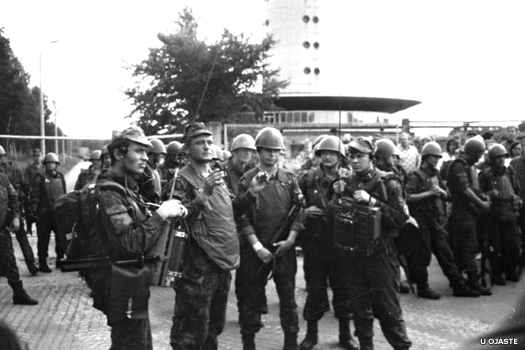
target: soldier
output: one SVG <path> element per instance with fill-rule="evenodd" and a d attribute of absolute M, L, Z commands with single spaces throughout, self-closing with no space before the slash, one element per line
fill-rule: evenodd
<path fill-rule="evenodd" d="M 480 190 L 486 195 L 490 197 L 490 208 L 487 221 L 488 227 L 488 242 L 492 248 L 490 259 L 492 270 L 492 280 L 495 285 L 506 285 L 506 280 L 518 282 L 517 264 L 520 252 L 519 247 L 517 220 L 522 203 L 519 184 L 514 169 L 504 165 L 507 152 L 504 146 L 500 144 L 495 144 L 488 151 L 490 167 L 482 171 L 479 176 Z"/>
<path fill-rule="evenodd" d="M 104 145 L 101 152 L 101 156 L 100 158 L 102 162 L 102 169 L 108 169 L 111 165 L 111 158 L 108 149 L 108 145 Z"/>
<path fill-rule="evenodd" d="M 13 303 L 23 305 L 35 305 L 39 302 L 31 298 L 26 292 L 23 287 L 16 261 L 10 230 L 18 231 L 19 227 L 20 205 L 18 201 L 18 193 L 8 179 L 7 175 L 0 173 L 0 189 L 4 195 L 0 197 L 0 271 L 7 277 L 8 283 L 13 290 Z M 11 213 L 12 217 L 8 214 Z"/>
<path fill-rule="evenodd" d="M 101 150 L 94 150 L 90 155 L 89 162 L 90 160 L 91 164 L 88 169 L 81 170 L 74 187 L 74 190 L 81 190 L 85 186 L 90 183 L 91 183 L 96 174 L 100 174 L 102 166 L 101 155 L 102 154 Z"/>
<path fill-rule="evenodd" d="M 170 342 L 173 349 L 218 349 L 218 337 L 224 329 L 228 296 L 231 278 L 231 271 L 239 266 L 240 261 L 238 236 L 236 230 L 230 193 L 224 183 L 224 171 L 211 168 L 213 139 L 212 134 L 203 123 L 193 123 L 188 126 L 185 132 L 185 144 L 188 150 L 188 164 L 181 169 L 175 183 L 175 195 L 188 209 L 187 223 L 190 229 L 182 269 L 182 278 L 177 281 L 175 287 L 176 293 L 173 323 L 171 331 Z"/>
<path fill-rule="evenodd" d="M 176 168 L 178 168 L 183 164 L 180 164 L 181 160 L 179 156 L 179 152 L 180 152 L 182 148 L 182 144 L 178 141 L 173 141 L 168 144 L 167 150 L 166 148 L 167 153 L 164 168 L 165 170 L 167 185 L 172 178 L 173 178 Z M 169 192 L 165 189 L 163 189 L 163 192 Z"/>
<path fill-rule="evenodd" d="M 300 350 L 311 350 L 318 342 L 318 322 L 329 309 L 329 303 L 327 290 L 329 285 L 333 292 L 333 302 L 334 314 L 339 322 L 339 346 L 348 350 L 359 349 L 352 338 L 350 331 L 351 304 L 348 290 L 344 284 L 345 265 L 341 255 L 336 249 L 331 232 L 327 231 L 324 212 L 327 204 L 327 191 L 331 183 L 340 177 L 347 177 L 350 171 L 340 168 L 340 161 L 344 156 L 344 144 L 335 136 L 325 136 L 315 154 L 321 159 L 320 167 L 312 168 L 300 178 L 298 182 L 306 201 L 305 218 L 305 230 L 301 235 L 301 244 L 304 255 L 304 274 L 306 282 L 307 294 L 303 315 L 307 323 L 307 333 L 300 345 Z"/>
<path fill-rule="evenodd" d="M 49 273 L 52 272 L 47 263 L 48 251 L 49 242 L 50 242 L 51 231 L 56 232 L 56 220 L 53 210 L 53 206 L 56 199 L 60 196 L 66 193 L 66 186 L 63 174 L 56 169 L 60 163 L 58 157 L 55 153 L 50 152 L 44 158 L 43 163 L 45 167 L 45 171 L 36 175 L 35 182 L 35 190 L 31 196 L 33 211 L 37 213 L 38 218 L 37 229 L 38 242 L 37 243 L 39 262 L 39 271 Z M 55 236 L 56 267 L 60 268 L 60 261 L 64 256 L 63 248 L 59 240 L 58 236 Z"/>
<path fill-rule="evenodd" d="M 33 213 L 30 199 L 35 187 L 35 179 L 37 174 L 44 171 L 44 167 L 42 163 L 42 158 L 41 151 L 38 147 L 32 150 L 32 156 L 33 162 L 29 163 L 26 168 L 24 176 L 28 184 L 28 192 L 26 195 L 24 206 L 26 218 L 27 226 L 27 230 L 31 235 L 32 231 L 32 224 L 37 222 L 37 218 L 36 213 Z"/>
<path fill-rule="evenodd" d="M 401 185 L 393 173 L 389 175 L 374 168 L 372 157 L 374 149 L 370 141 L 358 138 L 349 144 L 351 164 L 354 175 L 335 182 L 333 188 L 337 196 L 330 202 L 326 212 L 327 222 L 326 228 L 334 233 L 334 240 L 339 247 L 345 250 L 345 260 L 347 284 L 353 305 L 354 322 L 356 329 L 355 334 L 359 339 L 360 350 L 373 350 L 373 322 L 375 316 L 379 319 L 384 336 L 393 348 L 398 350 L 410 348 L 411 342 L 408 337 L 399 300 L 398 288 L 399 284 L 399 264 L 395 245 L 392 238 L 397 236 L 399 228 L 404 224 L 408 217 L 408 210 L 404 201 Z M 347 220 L 344 215 L 336 215 L 336 206 L 339 201 L 338 197 L 341 193 L 357 209 L 375 212 L 380 209 L 380 223 L 376 222 L 373 226 L 364 226 L 362 221 Z M 340 243 L 340 237 L 346 237 Z M 359 242 L 354 245 L 348 242 Z M 347 236 L 352 233 L 352 237 Z"/>
<path fill-rule="evenodd" d="M 112 140 L 108 147 L 111 159 L 111 167 L 99 177 L 99 181 L 112 181 L 122 186 L 126 191 L 104 190 L 100 192 L 98 211 L 98 227 L 103 227 L 103 232 L 98 232 L 107 238 L 110 260 L 115 261 L 141 259 L 153 248 L 160 234 L 164 221 L 184 216 L 187 211 L 178 200 L 164 201 L 154 213 L 150 212 L 144 200 L 139 194 L 135 178 L 141 175 L 146 166 L 148 149 L 151 145 L 140 128 L 131 127 L 121 132 L 114 132 Z M 153 349 L 148 311 L 150 277 L 152 273 L 147 263 L 128 266 L 113 265 L 108 269 L 104 268 L 92 273 L 93 280 L 103 281 L 108 288 L 98 297 L 97 307 L 105 313 L 111 330 L 111 349 L 149 350 Z"/>
<path fill-rule="evenodd" d="M 6 153 L 3 147 L 0 145 L 0 172 L 8 176 L 9 180 L 14 187 L 18 194 L 18 202 L 20 206 L 20 213 L 22 213 L 23 205 L 27 202 L 28 184 L 22 170 L 17 161 L 8 161 Z M 19 220 L 19 228 L 15 232 L 16 238 L 19 244 L 29 271 L 32 275 L 36 275 L 38 273 L 38 269 L 35 263 L 35 257 L 32 249 L 27 237 L 27 233 L 24 226 L 24 219 L 20 215 Z"/>
<path fill-rule="evenodd" d="M 281 225 L 290 220 L 287 215 L 294 204 L 299 204 L 302 200 L 302 194 L 294 175 L 289 171 L 278 167 L 280 153 L 284 148 L 283 137 L 276 128 L 266 127 L 259 132 L 255 140 L 255 144 L 261 163 L 256 167 L 245 173 L 239 184 L 238 209 L 247 211 L 239 225 L 240 236 L 247 241 L 241 249 L 241 265 L 238 271 L 243 285 L 239 285 L 241 291 L 237 293 L 240 310 L 239 319 L 244 350 L 255 349 L 255 334 L 262 328 L 261 315 L 266 309 L 265 287 L 271 272 L 279 296 L 281 325 L 284 331 L 284 350 L 298 350 L 297 338 L 299 327 L 295 294 L 295 277 L 297 270 L 297 264 L 294 246 L 296 238 L 300 230 L 304 229 L 302 214 L 298 215 L 293 222 L 289 222 L 290 228 L 270 247 L 270 243 Z M 248 188 L 255 183 L 264 183 L 265 187 L 255 194 Z"/>
<path fill-rule="evenodd" d="M 407 200 L 411 214 L 417 221 L 419 228 L 419 237 L 414 237 L 416 248 L 407 259 L 411 277 L 417 284 L 419 296 L 431 299 L 437 299 L 440 295 L 430 288 L 428 282 L 428 273 L 427 269 L 431 260 L 431 254 L 434 253 L 443 272 L 449 280 L 452 287 L 454 296 L 479 297 L 480 293 L 469 288 L 454 262 L 454 257 L 448 242 L 448 233 L 446 229 L 446 201 L 449 197 L 448 191 L 441 178 L 437 166 L 439 160 L 442 156 L 442 150 L 438 142 L 430 142 L 423 146 L 421 154 L 422 161 L 419 169 L 410 173 L 406 186 Z"/>
<path fill-rule="evenodd" d="M 470 288 L 476 290 L 482 295 L 492 295 L 491 290 L 484 287 L 479 283 L 479 271 L 475 260 L 478 250 L 477 221 L 480 211 L 485 212 L 489 211 L 489 202 L 482 199 L 475 192 L 479 192 L 479 188 L 476 184 L 477 180 L 472 167 L 484 153 L 485 149 L 484 142 L 474 137 L 467 140 L 464 146 L 464 152 L 451 162 L 449 166 L 447 178 L 447 186 L 450 192 L 452 205 L 451 212 L 448 222 L 451 246 L 457 267 L 461 273 L 466 272 L 468 277 L 467 283 Z"/>
<path fill-rule="evenodd" d="M 226 181 L 228 186 L 235 196 L 238 194 L 238 188 L 239 182 L 243 174 L 254 167 L 252 160 L 254 152 L 256 151 L 254 138 L 247 134 L 241 134 L 233 139 L 231 150 L 233 154 L 231 158 L 225 160 L 224 167 L 226 175 Z"/>
<path fill-rule="evenodd" d="M 149 151 L 147 165 L 139 185 L 141 193 L 147 201 L 154 203 L 159 203 L 162 193 L 162 180 L 159 170 L 163 166 L 167 152 L 165 146 L 161 140 L 157 139 L 151 139 L 150 141 L 152 145 Z"/>
<path fill-rule="evenodd" d="M 517 179 L 519 181 L 520 189 L 520 195 L 523 203 L 525 200 L 525 138 L 521 139 L 522 147 L 522 152 L 520 156 L 515 158 L 511 160 L 510 165 L 515 170 Z M 525 265 L 525 206 L 522 205 L 518 219 L 518 225 L 520 229 L 521 233 L 521 253 L 518 264 L 521 271 Z"/>

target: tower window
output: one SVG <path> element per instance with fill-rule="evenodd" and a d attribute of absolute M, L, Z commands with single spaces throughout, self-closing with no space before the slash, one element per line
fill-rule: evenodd
<path fill-rule="evenodd" d="M 314 74 L 319 75 L 320 73 L 320 72 L 319 68 L 315 68 L 314 70 Z"/>
<path fill-rule="evenodd" d="M 312 19 L 313 23 L 318 23 L 319 22 L 319 18 L 316 16 L 315 15 Z"/>
<path fill-rule="evenodd" d="M 309 67 L 305 67 L 303 71 L 305 74 L 310 74 L 311 73 L 311 69 Z"/>
<path fill-rule="evenodd" d="M 307 49 L 310 47 L 310 43 L 308 41 L 304 41 L 306 42 L 303 42 L 303 47 Z"/>
<path fill-rule="evenodd" d="M 318 49 L 320 45 L 319 44 L 318 42 L 314 42 L 313 45 L 314 48 L 317 49 Z"/>
<path fill-rule="evenodd" d="M 308 23 L 310 21 L 310 17 L 308 15 L 304 15 L 303 18 L 303 22 Z"/>
<path fill-rule="evenodd" d="M 268 26 L 269 24 L 269 20 L 267 19 L 264 23 L 265 26 Z"/>

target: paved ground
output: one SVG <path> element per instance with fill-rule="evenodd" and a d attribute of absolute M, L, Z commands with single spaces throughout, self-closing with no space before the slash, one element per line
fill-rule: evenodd
<path fill-rule="evenodd" d="M 28 343 L 31 350 L 96 350 L 109 348 L 109 331 L 104 315 L 92 308 L 87 289 L 77 273 L 62 273 L 56 269 L 50 274 L 29 275 L 15 239 L 13 239 L 17 252 L 17 258 L 22 278 L 29 294 L 41 302 L 36 306 L 16 306 L 12 304 L 12 293 L 4 277 L 0 277 L 0 315 L 16 329 L 22 339 Z M 416 350 L 449 350 L 458 348 L 463 341 L 491 328 L 508 314 L 512 314 L 515 295 L 525 286 L 512 283 L 504 287 L 493 287 L 494 296 L 472 299 L 452 297 L 450 288 L 434 260 L 430 268 L 432 286 L 443 295 L 442 300 L 432 301 L 418 298 L 412 294 L 400 296 L 409 334 Z M 155 350 L 168 350 L 171 319 L 173 313 L 174 291 L 168 288 L 152 287 L 152 296 L 150 302 L 150 311 Z M 271 281 L 268 290 L 269 314 L 264 317 L 265 326 L 256 337 L 257 346 L 259 350 L 281 349 L 283 337 L 278 318 L 278 303 L 275 290 Z M 241 349 L 235 297 L 231 290 L 228 309 L 226 329 L 220 338 L 220 350 Z M 320 326 L 320 344 L 315 347 L 319 350 L 337 349 L 337 323 L 331 312 L 322 319 Z M 302 258 L 298 257 L 299 267 L 296 292 L 300 315 L 305 301 L 304 278 L 302 271 Z M 376 320 L 375 325 L 375 342 L 377 350 L 391 349 L 384 338 Z M 29 239 L 36 252 L 36 236 L 32 235 Z M 300 337 L 304 336 L 306 325 L 302 319 Z"/>

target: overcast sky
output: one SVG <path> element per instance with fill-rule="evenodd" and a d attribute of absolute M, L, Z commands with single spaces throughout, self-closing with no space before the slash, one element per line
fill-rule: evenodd
<path fill-rule="evenodd" d="M 525 0 L 459 0 L 423 1 L 419 0 L 377 1 L 322 0 L 322 5 L 337 8 L 338 19 L 330 23 L 331 29 L 340 26 L 340 35 L 333 38 L 332 46 L 341 43 L 341 52 L 326 73 L 334 75 L 334 86 L 345 93 L 362 96 L 394 97 L 421 100 L 423 104 L 403 112 L 406 117 L 423 120 L 524 120 L 525 72 Z M 216 41 L 226 26 L 235 34 L 243 32 L 258 40 L 264 35 L 264 0 L 217 0 L 84 1 L 5 1 L 0 12 L 0 24 L 15 53 L 31 76 L 33 85 L 39 85 L 39 55 L 42 54 L 43 90 L 56 105 L 58 112 L 58 123 L 68 135 L 108 138 L 112 129 L 120 129 L 130 124 L 130 120 L 122 118 L 132 110 L 122 91 L 131 85 L 131 72 L 123 68 L 147 58 L 148 48 L 158 46 L 157 32 L 172 32 L 174 19 L 186 4 L 193 9 L 203 35 Z"/>

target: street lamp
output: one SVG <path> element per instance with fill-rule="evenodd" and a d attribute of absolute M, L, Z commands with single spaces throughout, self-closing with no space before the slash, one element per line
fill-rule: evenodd
<path fill-rule="evenodd" d="M 46 153 L 45 144 L 45 123 L 44 106 L 44 102 L 42 84 L 42 50 L 41 48 L 39 55 L 39 64 L 40 86 L 40 116 L 41 138 L 41 147 L 40 147 L 43 155 L 47 154 Z M 54 41 L 50 41 L 49 44 L 56 43 L 59 41 L 55 40 Z"/>

